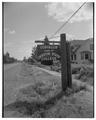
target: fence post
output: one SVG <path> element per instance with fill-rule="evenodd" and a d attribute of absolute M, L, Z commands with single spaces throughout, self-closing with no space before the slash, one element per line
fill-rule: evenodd
<path fill-rule="evenodd" d="M 62 86 L 62 90 L 65 91 L 67 87 L 67 82 L 68 84 L 67 79 L 67 61 L 66 48 L 66 34 L 61 34 L 60 36 L 60 40 L 61 54 L 61 76 Z"/>
<path fill-rule="evenodd" d="M 71 88 L 72 86 L 72 78 L 71 67 L 70 54 L 70 43 L 68 41 L 66 44 L 67 57 L 67 75 L 68 83 L 68 87 Z"/>

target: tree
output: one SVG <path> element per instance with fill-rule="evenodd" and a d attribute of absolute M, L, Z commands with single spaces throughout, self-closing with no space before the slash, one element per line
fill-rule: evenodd
<path fill-rule="evenodd" d="M 9 55 L 8 51 L 5 55 L 6 57 L 10 57 L 10 53 Z"/>
<path fill-rule="evenodd" d="M 26 62 L 27 60 L 25 56 L 24 55 L 23 61 Z"/>
<path fill-rule="evenodd" d="M 8 63 L 9 61 L 10 55 L 7 51 L 6 54 L 3 55 L 3 61 L 4 63 Z"/>
<path fill-rule="evenodd" d="M 12 63 L 17 61 L 18 60 L 13 57 L 10 57 L 10 55 L 7 51 L 6 54 L 3 54 L 3 63 Z"/>
<path fill-rule="evenodd" d="M 31 55 L 32 59 L 38 60 L 37 53 L 37 47 L 35 45 L 32 50 L 32 54 Z"/>

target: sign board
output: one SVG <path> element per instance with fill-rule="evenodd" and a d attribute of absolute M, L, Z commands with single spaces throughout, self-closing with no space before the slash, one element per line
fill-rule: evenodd
<path fill-rule="evenodd" d="M 71 89 L 72 85 L 72 80 L 71 69 L 70 54 L 70 46 L 68 42 L 66 42 L 66 34 L 61 34 L 60 37 L 60 44 L 58 45 L 50 45 L 50 40 L 49 42 L 47 37 L 45 37 L 44 41 L 34 41 L 38 43 L 43 43 L 43 45 L 37 45 L 37 47 L 36 52 L 39 60 L 41 60 L 41 62 L 45 60 L 45 61 L 50 60 L 54 60 L 52 61 L 56 60 L 60 60 L 61 62 L 61 74 L 62 86 L 62 90 L 64 91 L 68 88 L 66 87 L 70 87 Z M 51 42 L 52 44 L 52 41 Z"/>
<path fill-rule="evenodd" d="M 37 54 L 38 58 L 40 61 L 45 60 L 53 60 L 53 61 L 61 59 L 60 58 L 60 46 L 58 45 L 37 45 Z"/>

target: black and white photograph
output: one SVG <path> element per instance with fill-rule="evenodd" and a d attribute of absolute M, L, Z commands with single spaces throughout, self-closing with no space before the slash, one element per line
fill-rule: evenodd
<path fill-rule="evenodd" d="M 95 2 L 65 2 L 60 2 L 2 2 L 2 118 L 94 118 L 94 55 L 94 12 Z"/>

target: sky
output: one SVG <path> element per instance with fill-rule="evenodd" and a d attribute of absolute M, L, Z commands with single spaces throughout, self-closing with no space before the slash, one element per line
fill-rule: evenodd
<path fill-rule="evenodd" d="M 79 8 L 82 4 L 83 3 L 78 3 L 74 2 L 70 3 L 62 2 L 63 3 L 58 2 L 48 3 L 50 2 L 43 3 L 45 2 L 32 2 L 28 3 L 20 2 L 8 2 L 4 3 L 4 49 L 4 53 L 8 52 L 11 54 L 9 55 L 18 59 L 23 59 L 24 56 L 28 57 L 31 55 L 32 49 L 36 44 L 35 45 L 35 40 L 39 40 L 44 39 L 45 35 L 49 36 L 48 37 L 52 36 L 61 25 Z M 67 39 L 67 40 L 78 39 L 83 40 L 94 37 L 93 36 L 93 8 L 92 3 L 88 3 L 84 5 L 80 10 L 69 22 L 65 27 L 56 34 L 56 36 L 58 36 L 62 33 L 66 33 Z M 57 38 L 53 40 L 60 40 L 60 38 Z"/>

